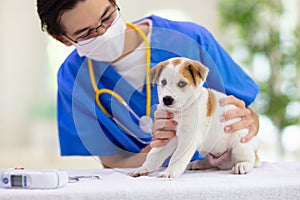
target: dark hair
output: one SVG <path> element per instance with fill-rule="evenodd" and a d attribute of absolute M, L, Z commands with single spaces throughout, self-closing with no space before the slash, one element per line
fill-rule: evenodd
<path fill-rule="evenodd" d="M 43 31 L 47 31 L 49 34 L 54 35 L 59 35 L 64 34 L 64 29 L 61 24 L 60 21 L 61 21 L 61 17 L 65 11 L 73 9 L 79 2 L 83 2 L 87 0 L 37 0 L 37 11 L 41 21 L 41 27 Z M 116 4 L 115 0 L 108 0 L 112 5 L 116 5 Z"/>

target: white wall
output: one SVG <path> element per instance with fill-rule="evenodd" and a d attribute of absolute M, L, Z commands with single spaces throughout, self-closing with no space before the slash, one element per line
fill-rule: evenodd
<path fill-rule="evenodd" d="M 0 7 L 0 92 L 0 168 L 21 166 L 29 168 L 56 168 L 59 166 L 72 167 L 74 163 L 77 164 L 81 161 L 76 158 L 60 160 L 59 154 L 57 134 L 56 121 L 54 117 L 45 116 L 39 108 L 46 109 L 44 105 L 54 103 L 56 98 L 55 91 L 48 86 L 57 81 L 54 79 L 49 81 L 49 76 L 50 68 L 47 56 L 47 46 L 49 39 L 48 34 L 41 32 L 40 23 L 36 10 L 36 0 L 0 0 Z M 92 164 L 96 163 L 93 159 Z"/>
<path fill-rule="evenodd" d="M 23 140 L 27 137 L 28 126 L 30 123 L 29 114 L 31 102 L 33 102 L 42 88 L 44 78 L 40 76 L 47 68 L 47 60 L 45 47 L 47 42 L 45 35 L 41 34 L 38 21 L 35 10 L 35 1 L 1 0 L 0 9 L 0 24 L 1 28 L 0 35 L 0 58 L 1 62 L 0 67 L 1 72 L 0 77 L 1 82 L 0 87 L 1 92 L 0 105 L 1 112 L 0 117 L 1 138 L 6 138 L 0 141 L 1 146 L 7 146 L 11 144 L 20 145 Z"/>

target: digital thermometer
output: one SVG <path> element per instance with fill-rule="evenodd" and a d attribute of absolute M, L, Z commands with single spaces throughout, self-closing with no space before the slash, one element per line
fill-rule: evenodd
<path fill-rule="evenodd" d="M 39 189 L 53 189 L 62 187 L 68 183 L 68 175 L 65 171 L 57 170 L 20 170 L 9 169 L 5 170 L 0 170 L 0 188 L 16 188 Z"/>

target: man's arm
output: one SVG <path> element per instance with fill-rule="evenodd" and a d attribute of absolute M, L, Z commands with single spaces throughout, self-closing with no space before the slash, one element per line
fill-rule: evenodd
<path fill-rule="evenodd" d="M 131 153 L 121 153 L 111 156 L 101 156 L 99 157 L 101 161 L 104 168 L 133 168 L 141 166 L 145 160 L 148 152 L 149 152 L 151 148 L 150 145 L 148 145 L 143 149 L 142 149 L 140 153 L 133 154 Z"/>

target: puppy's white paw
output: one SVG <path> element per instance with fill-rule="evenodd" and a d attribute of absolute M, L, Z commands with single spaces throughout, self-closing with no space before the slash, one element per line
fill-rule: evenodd
<path fill-rule="evenodd" d="M 128 175 L 134 177 L 147 176 L 150 172 L 149 170 L 142 168 L 138 168 L 134 169 L 131 173 L 130 171 Z"/>
<path fill-rule="evenodd" d="M 173 178 L 179 177 L 182 173 L 180 170 L 176 169 L 168 169 L 168 168 L 162 172 L 158 173 L 157 177 L 162 178 L 170 178 L 168 179 Z"/>
<path fill-rule="evenodd" d="M 174 178 L 174 177 L 171 173 L 167 172 L 160 172 L 157 177 L 162 178 Z"/>
<path fill-rule="evenodd" d="M 246 174 L 250 172 L 251 172 L 251 171 L 253 168 L 253 164 L 249 162 L 241 162 L 237 163 L 234 167 L 233 165 L 232 172 L 235 174 Z"/>

